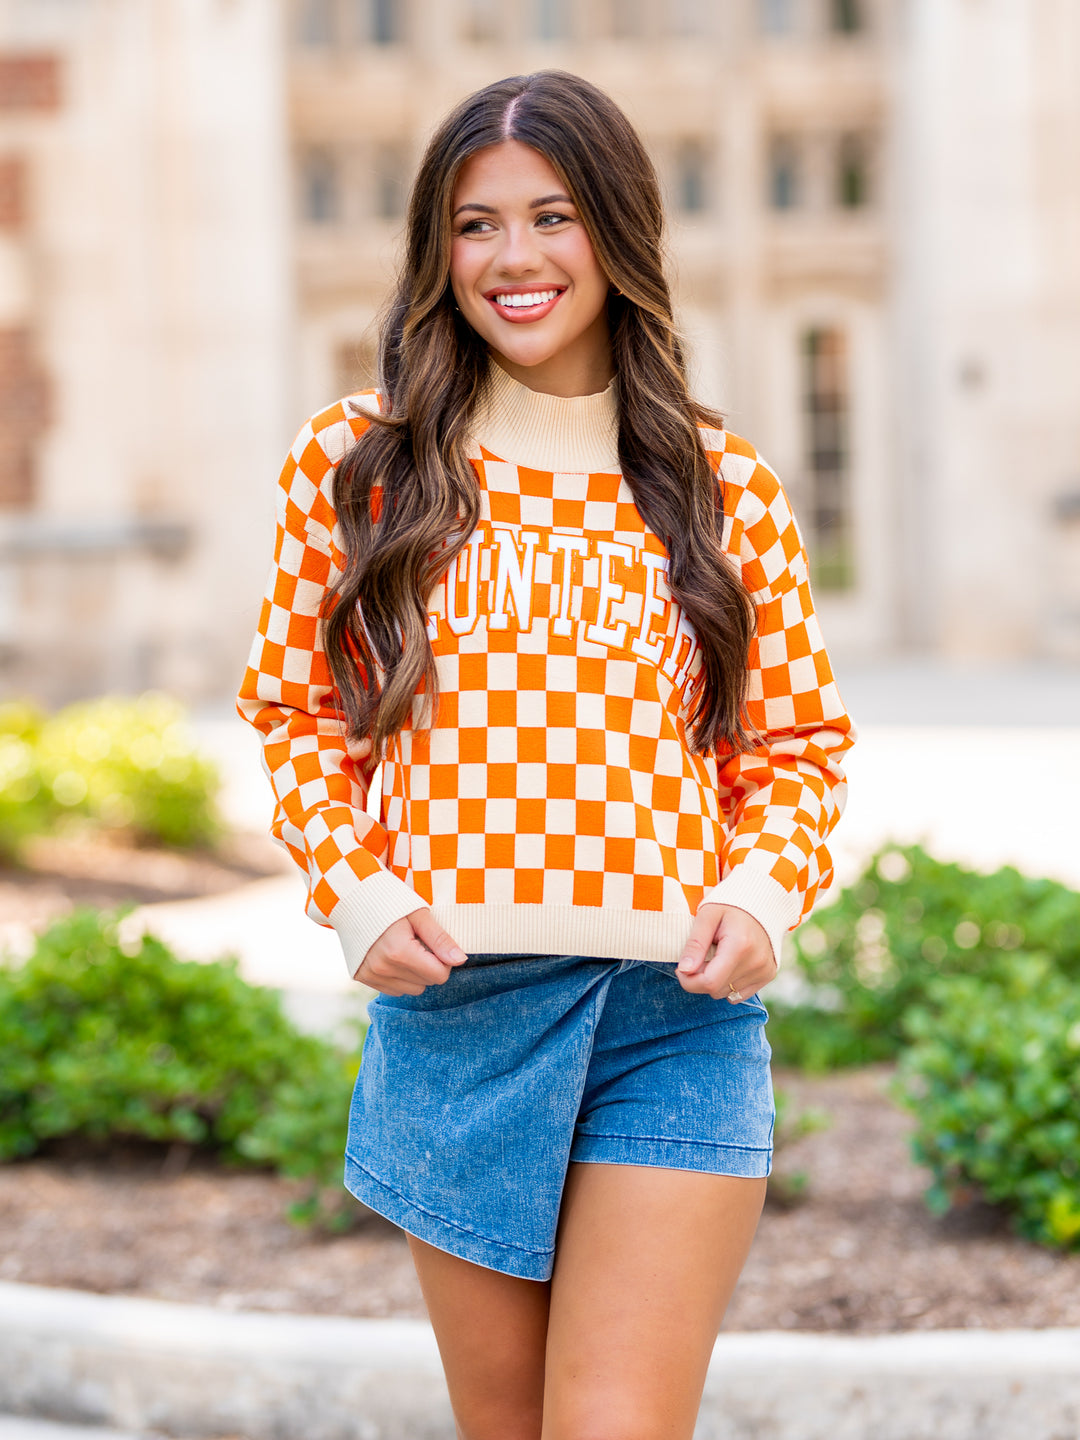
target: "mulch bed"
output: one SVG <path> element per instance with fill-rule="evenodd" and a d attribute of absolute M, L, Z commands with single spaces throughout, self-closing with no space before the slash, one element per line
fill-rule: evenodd
<path fill-rule="evenodd" d="M 830 1115 L 829 1128 L 794 1141 L 783 1150 L 777 1173 L 801 1170 L 808 1176 L 806 1199 L 790 1208 L 769 1204 L 726 1322 L 727 1330 L 773 1329 L 867 1333 L 938 1328 L 1080 1326 L 1080 1255 L 1062 1256 L 1012 1237 L 999 1213 L 978 1204 L 940 1220 L 928 1214 L 921 1197 L 927 1177 L 907 1156 L 908 1118 L 887 1099 L 888 1066 L 822 1077 L 779 1076 L 795 1106 L 818 1106 Z M 115 1151 L 107 1160 L 68 1151 L 0 1167 L 0 1279 L 248 1309 L 362 1316 L 422 1316 L 424 1310 L 404 1239 L 395 1227 L 369 1212 L 349 1235 L 327 1237 L 294 1227 L 284 1218 L 285 1206 L 299 1191 L 294 1183 L 261 1173 L 227 1172 L 202 1159 L 146 1148 Z"/>

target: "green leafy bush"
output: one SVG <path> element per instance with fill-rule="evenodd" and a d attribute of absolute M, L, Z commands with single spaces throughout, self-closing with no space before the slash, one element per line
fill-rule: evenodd
<path fill-rule="evenodd" d="M 77 1135 L 93 1140 L 136 1137 L 203 1147 L 232 1163 L 265 1165 L 311 1182 L 311 1198 L 300 1207 L 307 1215 L 335 1209 L 329 1186 L 339 1195 L 350 1094 L 360 1058 L 297 1031 L 282 1013 L 275 992 L 247 985 L 229 960 L 207 964 L 179 961 L 160 940 L 145 935 L 130 945 L 120 940 L 117 917 L 83 910 L 47 929 L 26 964 L 0 970 L 0 1161 L 30 1155 L 49 1139 Z"/>
<path fill-rule="evenodd" d="M 794 1005 L 771 999 L 770 1040 L 779 1062 L 820 1069 L 892 1058 L 903 1045 L 902 1019 L 911 1005 L 923 999 L 934 976 L 984 974 L 1001 956 L 1024 949 L 1049 954 L 1060 973 L 1080 979 L 1080 895 L 1056 881 L 1027 878 L 1009 866 L 987 875 L 934 859 L 919 847 L 888 847 L 876 854 L 859 880 L 794 934 L 796 961 L 812 993 L 809 1001 Z"/>
<path fill-rule="evenodd" d="M 164 694 L 147 693 L 137 697 L 107 697 L 76 703 L 47 718 L 25 703 L 0 706 L 0 855 L 12 861 L 31 835 L 50 832 L 71 816 L 97 826 L 129 830 L 139 839 L 184 847 L 209 844 L 221 829 L 214 806 L 220 780 L 214 766 L 196 751 L 181 704 Z"/>
<path fill-rule="evenodd" d="M 928 983 L 925 1000 L 909 1009 L 902 1026 L 910 1043 L 901 1060 L 898 1093 L 917 1117 L 914 1145 L 915 1157 L 930 1168 L 935 1179 L 926 1200 L 938 1214 L 973 1191 L 1012 1210 L 1018 1232 L 1036 1241 L 1056 1247 L 1080 1248 L 1080 985 L 1043 955 L 1015 954 L 995 959 L 986 974 L 939 977 Z"/>
<path fill-rule="evenodd" d="M 31 705 L 20 703 L 0 704 L 0 859 L 13 860 L 23 842 L 32 835 L 48 828 L 56 813 L 55 801 L 41 773 L 36 746 L 44 716 Z"/>

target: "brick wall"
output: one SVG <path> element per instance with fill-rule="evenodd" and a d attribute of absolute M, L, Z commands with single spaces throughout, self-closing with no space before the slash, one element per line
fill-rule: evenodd
<path fill-rule="evenodd" d="M 23 110 L 56 110 L 61 104 L 60 64 L 57 56 L 49 54 L 10 54 L 0 54 L 0 111 Z"/>
<path fill-rule="evenodd" d="M 25 162 L 19 157 L 0 157 L 0 230 L 19 231 L 26 222 L 26 183 Z"/>
<path fill-rule="evenodd" d="M 41 429 L 48 422 L 50 403 L 48 380 L 37 360 L 30 331 L 25 328 L 0 328 L 0 508 L 26 508 L 34 500 L 34 448 Z"/>

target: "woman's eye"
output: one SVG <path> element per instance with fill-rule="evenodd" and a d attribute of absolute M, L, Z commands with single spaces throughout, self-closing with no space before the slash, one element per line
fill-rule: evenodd
<path fill-rule="evenodd" d="M 546 228 L 551 228 L 551 224 L 570 221 L 573 217 L 555 212 L 546 212 L 537 217 L 537 224 L 542 225 Z"/>
<path fill-rule="evenodd" d="M 483 229 L 489 226 L 490 222 L 478 219 L 464 223 L 458 233 L 462 235 L 476 233 L 483 233 Z"/>

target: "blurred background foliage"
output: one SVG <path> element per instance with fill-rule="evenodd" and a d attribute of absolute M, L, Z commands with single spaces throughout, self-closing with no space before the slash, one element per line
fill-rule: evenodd
<path fill-rule="evenodd" d="M 71 821 L 128 834 L 137 841 L 182 847 L 209 846 L 221 832 L 215 802 L 220 781 L 215 766 L 198 751 L 186 721 L 186 710 L 174 697 L 149 691 L 136 697 L 108 696 L 77 702 L 49 716 L 27 701 L 0 705 L 0 855 L 14 861 L 30 836 L 54 831 Z"/>
<path fill-rule="evenodd" d="M 346 1214 L 341 1176 L 350 1094 L 359 1065 L 360 1033 L 351 1051 L 298 1031 L 285 1017 L 276 991 L 244 982 L 230 959 L 207 963 L 179 960 L 159 939 L 126 931 L 120 915 L 84 910 L 53 924 L 41 935 L 25 965 L 0 968 L 0 1161 L 29 1156 L 54 1139 L 76 1136 L 90 1143 L 141 1140 L 183 1145 L 210 1152 L 230 1166 L 262 1166 L 308 1182 L 308 1194 L 294 1206 L 294 1219 L 319 1219 L 334 1229 Z"/>
<path fill-rule="evenodd" d="M 858 880 L 794 934 L 795 963 L 803 991 L 797 1000 L 771 999 L 770 1038 L 779 1063 L 816 1071 L 869 1062 L 900 1059 L 895 1095 L 916 1116 L 912 1152 L 934 1177 L 926 1200 L 938 1214 L 977 1196 L 1008 1209 L 1020 1234 L 1050 1246 L 1080 1248 L 1080 894 L 1055 881 L 1032 879 L 1007 866 L 987 875 L 934 859 L 918 846 L 887 847 L 876 854 Z"/>

